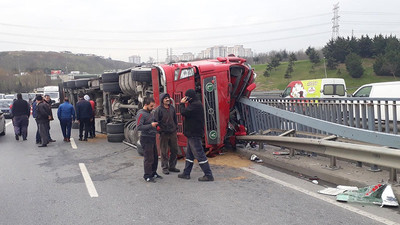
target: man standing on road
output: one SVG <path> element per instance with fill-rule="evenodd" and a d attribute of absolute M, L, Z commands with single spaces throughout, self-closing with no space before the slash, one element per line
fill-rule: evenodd
<path fill-rule="evenodd" d="M 28 102 L 27 101 L 22 99 L 22 94 L 18 92 L 17 96 L 17 100 L 13 103 L 11 111 L 13 116 L 13 122 L 16 140 L 19 140 L 19 137 L 22 136 L 23 140 L 27 140 L 27 130 L 29 123 L 30 110 L 30 106 Z"/>
<path fill-rule="evenodd" d="M 44 102 L 47 103 L 48 106 L 50 110 L 51 116 L 51 117 L 50 121 L 55 120 L 54 119 L 53 114 L 51 108 L 52 104 L 51 99 L 49 95 L 45 95 Z M 50 131 L 50 123 L 49 121 L 49 133 L 48 131 L 49 136 L 48 139 L 49 137 L 49 142 L 57 142 L 51 138 Z"/>
<path fill-rule="evenodd" d="M 91 123 L 89 124 L 91 124 L 89 132 L 89 138 L 94 138 L 96 136 L 95 133 L 95 102 L 92 100 L 91 100 L 89 95 L 85 95 L 84 98 L 87 101 L 91 104 L 93 114 L 92 115 Z"/>
<path fill-rule="evenodd" d="M 79 122 L 79 140 L 82 141 L 87 141 L 89 131 L 91 124 L 90 124 L 92 116 L 92 108 L 90 103 L 84 99 L 84 97 L 83 93 L 79 93 L 79 100 L 77 104 L 76 105 L 76 111 L 77 119 Z M 83 128 L 85 132 L 83 137 Z"/>
<path fill-rule="evenodd" d="M 36 120 L 39 127 L 39 131 L 41 139 L 41 143 L 43 143 L 38 147 L 46 147 L 49 142 L 49 125 L 51 118 L 52 120 L 51 112 L 51 108 L 47 105 L 49 104 L 45 103 L 42 96 L 37 96 L 36 101 L 37 99 L 36 114 Z"/>
<path fill-rule="evenodd" d="M 37 114 L 36 110 L 37 104 L 37 97 L 42 95 L 39 94 L 38 93 L 33 101 L 32 106 L 32 114 L 33 118 L 37 119 L 36 118 L 36 114 Z M 39 131 L 39 125 L 36 120 L 37 127 L 36 138 L 36 144 L 41 144 L 41 139 Z"/>
<path fill-rule="evenodd" d="M 178 177 L 184 179 L 190 179 L 190 175 L 194 162 L 195 157 L 205 175 L 202 177 L 198 178 L 198 181 L 214 181 L 213 175 L 202 145 L 202 138 L 204 134 L 204 112 L 202 104 L 198 98 L 197 98 L 195 90 L 190 89 L 185 92 L 185 97 L 181 99 L 180 108 L 181 114 L 184 118 L 183 127 L 184 125 L 184 134 L 187 138 L 187 143 L 186 158 L 185 167 L 183 173 L 179 174 Z M 185 107 L 185 103 L 189 103 L 187 107 Z"/>
<path fill-rule="evenodd" d="M 66 142 L 70 142 L 70 138 L 71 132 L 72 123 L 75 119 L 75 111 L 73 106 L 69 102 L 68 96 L 64 98 L 64 103 L 59 106 L 57 113 L 57 115 L 59 119 L 62 132 L 64 137 L 64 141 Z"/>
<path fill-rule="evenodd" d="M 158 122 L 154 122 L 154 116 L 151 112 L 155 106 L 155 102 L 153 98 L 147 97 L 144 100 L 144 104 L 143 108 L 138 111 L 136 118 L 136 123 L 137 129 L 141 132 L 140 137 L 140 143 L 143 149 L 144 155 L 144 178 L 146 182 L 155 182 L 154 178 L 158 178 L 162 179 L 162 177 L 157 174 L 158 160 L 158 156 L 156 142 L 156 138 L 157 128 Z"/>
<path fill-rule="evenodd" d="M 175 109 L 171 103 L 170 95 L 167 93 L 160 95 L 160 105 L 155 111 L 155 119 L 158 123 L 158 129 L 160 136 L 161 162 L 162 172 L 165 174 L 169 174 L 169 172 L 180 172 L 180 170 L 176 168 L 178 147 L 177 140 L 177 119 Z M 170 155 L 168 158 L 168 150 L 170 150 Z"/>

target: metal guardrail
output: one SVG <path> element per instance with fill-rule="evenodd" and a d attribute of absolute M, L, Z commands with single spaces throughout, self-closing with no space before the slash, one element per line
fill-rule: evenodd
<path fill-rule="evenodd" d="M 374 118 L 373 114 L 374 107 L 370 106 L 369 111 L 359 111 L 359 109 L 366 107 L 368 103 L 361 103 L 361 105 L 353 105 L 349 107 L 342 107 L 346 100 L 340 101 L 336 99 L 332 100 L 321 100 L 306 99 L 310 102 L 300 102 L 306 100 L 301 98 L 299 103 L 296 99 L 287 100 L 283 99 L 254 99 L 250 100 L 245 98 L 240 99 L 242 115 L 246 118 L 243 118 L 249 133 L 273 128 L 285 130 L 295 129 L 297 131 L 306 131 L 311 133 L 315 133 L 332 135 L 332 134 L 354 140 L 400 149 L 400 135 L 398 135 L 396 114 L 398 105 L 396 103 L 392 113 L 396 120 L 390 121 L 388 117 L 384 118 L 386 122 L 394 127 L 389 133 L 375 130 L 375 119 L 368 122 L 368 118 Z M 347 111 L 351 107 L 354 110 Z"/>
<path fill-rule="evenodd" d="M 269 130 L 274 129 L 304 131 L 311 133 L 318 134 L 334 135 L 348 139 L 372 144 L 377 146 L 331 141 L 319 139 L 289 137 L 263 136 L 254 135 L 237 137 L 238 140 L 263 142 L 284 147 L 318 153 L 331 156 L 331 164 L 336 162 L 336 157 L 362 162 L 371 163 L 376 167 L 378 165 L 390 168 L 390 181 L 396 182 L 397 169 L 400 169 L 400 136 L 395 128 L 391 129 L 391 133 L 387 133 L 380 131 L 375 131 L 376 125 L 376 118 L 373 111 L 375 107 L 366 101 L 357 106 L 353 104 L 351 108 L 343 101 L 328 100 L 328 102 L 319 100 L 310 102 L 308 98 L 306 103 L 303 98 L 298 101 L 279 99 L 274 100 L 268 99 L 250 99 L 242 98 L 240 101 L 239 109 L 249 133 Z M 395 121 L 391 121 L 386 115 L 385 122 L 392 122 L 393 126 L 397 127 L 396 109 L 398 105 L 394 101 L 393 112 Z M 359 111 L 362 107 L 369 108 L 368 113 L 364 111 Z M 368 118 L 375 118 L 372 120 L 368 124 Z"/>

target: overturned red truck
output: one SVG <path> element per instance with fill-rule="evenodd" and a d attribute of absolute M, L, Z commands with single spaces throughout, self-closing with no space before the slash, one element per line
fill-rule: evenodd
<path fill-rule="evenodd" d="M 250 65 L 246 63 L 245 59 L 237 57 L 220 57 L 216 59 L 163 65 L 155 65 L 151 67 L 140 67 L 132 68 L 116 73 L 103 73 L 100 87 L 102 93 L 90 91 L 90 87 L 83 91 L 89 94 L 93 98 L 103 98 L 102 102 L 97 100 L 103 107 L 103 111 L 107 118 L 107 131 L 109 141 L 122 140 L 127 144 L 137 148 L 140 155 L 142 153 L 135 121 L 136 112 L 142 107 L 144 97 L 151 96 L 155 99 L 156 105 L 160 104 L 159 96 L 163 93 L 168 93 L 171 97 L 177 112 L 178 126 L 178 144 L 184 154 L 186 139 L 183 133 L 183 124 L 178 105 L 186 90 L 194 89 L 203 103 L 205 118 L 204 146 L 210 153 L 218 151 L 226 144 L 233 144 L 235 132 L 241 126 L 239 110 L 235 107 L 237 100 L 244 96 L 248 97 L 255 86 L 254 82 L 256 75 Z M 115 135 L 116 130 L 123 131 L 123 134 Z M 75 95 L 79 92 L 75 90 Z"/>

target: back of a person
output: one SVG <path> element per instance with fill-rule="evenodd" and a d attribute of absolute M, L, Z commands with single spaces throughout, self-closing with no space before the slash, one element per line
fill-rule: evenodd
<path fill-rule="evenodd" d="M 203 137 L 204 135 L 204 113 L 202 103 L 198 100 L 196 100 L 189 104 L 194 110 L 188 115 L 185 116 L 184 125 L 184 135 L 188 137 Z"/>
<path fill-rule="evenodd" d="M 60 111 L 60 118 L 71 118 L 72 113 L 71 110 L 73 110 L 73 107 L 69 102 L 65 102 L 60 105 L 58 110 Z"/>
<path fill-rule="evenodd" d="M 90 118 L 92 110 L 91 111 L 91 106 L 90 102 L 89 102 L 85 100 L 80 100 L 76 105 L 76 109 L 79 116 L 79 118 Z"/>
<path fill-rule="evenodd" d="M 16 116 L 29 115 L 29 105 L 26 101 L 22 99 L 18 99 L 13 103 L 12 110 L 13 116 Z"/>

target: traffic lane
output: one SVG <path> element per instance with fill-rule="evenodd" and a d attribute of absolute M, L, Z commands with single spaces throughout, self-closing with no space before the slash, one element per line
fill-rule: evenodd
<path fill-rule="evenodd" d="M 212 164 L 212 168 L 216 178 L 216 182 L 202 183 L 197 181 L 197 177 L 203 176 L 200 168 L 195 164 L 191 180 L 184 180 L 177 178 L 176 174 L 164 175 L 164 179 L 160 180 L 157 179 L 157 183 L 145 183 L 142 177 L 143 173 L 142 159 L 133 149 L 109 143 L 103 145 L 107 150 L 94 160 L 90 160 L 86 163 L 101 199 L 108 203 L 98 210 L 109 217 L 98 218 L 99 222 L 107 223 L 109 219 L 123 223 L 135 222 L 140 223 L 158 223 L 175 224 L 206 223 L 224 224 L 228 223 L 239 224 L 247 223 L 254 224 L 276 223 L 290 223 L 294 221 L 300 224 L 307 224 L 314 221 L 324 224 L 327 218 L 331 221 L 346 222 L 377 224 L 366 218 L 359 218 L 360 216 L 297 192 L 290 189 L 286 191 L 279 185 L 258 178 L 241 169 Z M 178 168 L 183 168 L 185 162 L 181 159 L 178 163 Z M 95 139 L 96 143 L 102 139 Z M 90 151 L 82 151 L 89 154 Z M 306 202 L 307 208 L 303 208 Z M 124 215 L 122 219 L 120 215 Z"/>
<path fill-rule="evenodd" d="M 54 143 L 50 143 L 48 148 L 38 148 L 35 143 L 36 125 L 35 121 L 31 117 L 28 129 L 28 140 L 24 141 L 20 140 L 16 142 L 12 125 L 8 125 L 6 135 L 0 139 L 1 144 L 0 151 L 0 196 L 3 208 L 0 211 L 1 224 L 66 224 L 57 220 L 58 215 L 50 212 L 57 202 L 62 205 L 56 206 L 68 210 L 69 206 L 82 203 L 87 194 L 86 190 L 81 188 L 83 179 L 78 176 L 79 171 L 75 165 L 70 165 L 64 161 L 70 161 L 71 157 L 69 153 L 71 147 L 69 143 L 61 142 L 62 138 L 61 131 L 57 123 L 51 122 L 52 137 L 58 141 Z M 60 170 L 65 174 L 76 174 L 77 178 L 76 183 L 60 184 L 58 181 Z M 49 158 L 58 159 L 49 165 L 47 159 Z M 63 165 L 61 170 L 57 169 L 59 165 Z"/>
<path fill-rule="evenodd" d="M 26 173 L 22 172 L 13 177 L 13 183 L 9 182 L 1 193 L 9 192 L 5 201 L 7 208 L 1 212 L 0 217 L 13 222 L 9 224 L 24 224 L 28 221 L 32 224 L 65 224 L 65 222 L 80 224 L 127 224 L 138 223 L 189 224 L 193 223 L 206 224 L 212 223 L 219 224 L 269 224 L 276 223 L 321 224 L 346 222 L 376 224 L 368 219 L 289 189 L 251 174 L 241 169 L 212 164 L 212 168 L 217 181 L 208 183 L 201 183 L 196 180 L 203 174 L 198 166 L 194 167 L 191 180 L 180 180 L 175 174 L 167 175 L 156 183 L 145 183 L 143 179 L 143 158 L 137 155 L 136 151 L 120 143 L 108 143 L 103 135 L 98 135 L 98 138 L 84 142 L 77 142 L 78 149 L 73 150 L 69 144 L 61 141 L 49 144 L 48 148 L 23 148 L 17 158 L 29 155 L 25 159 L 17 162 L 27 166 Z M 99 198 L 90 198 L 79 168 L 78 163 L 85 163 L 99 194 Z M 58 127 L 52 121 L 52 137 L 58 140 L 63 139 Z M 178 167 L 183 169 L 184 161 L 179 160 Z M 15 174 L 16 170 L 9 170 L 7 174 Z M 73 136 L 77 138 L 77 130 L 73 130 Z M 11 151 L 11 155 L 18 153 L 18 151 Z"/>

